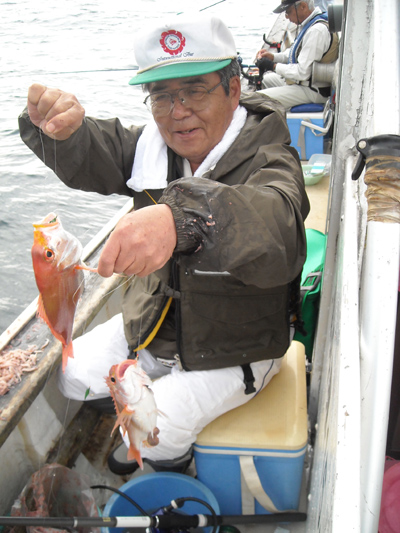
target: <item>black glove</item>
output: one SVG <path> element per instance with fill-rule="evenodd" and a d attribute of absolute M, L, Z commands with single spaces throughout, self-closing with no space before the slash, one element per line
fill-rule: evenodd
<path fill-rule="evenodd" d="M 265 57 L 258 59 L 255 63 L 255 64 L 259 69 L 260 73 L 263 73 L 269 71 L 273 71 L 274 62 L 269 59 Z"/>

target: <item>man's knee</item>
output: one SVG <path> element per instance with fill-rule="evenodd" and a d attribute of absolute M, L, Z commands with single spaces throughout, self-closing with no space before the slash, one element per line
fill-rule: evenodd
<path fill-rule="evenodd" d="M 273 72 L 268 72 L 270 73 L 265 74 L 263 78 L 263 84 L 266 89 L 268 88 L 279 87 L 285 86 L 285 82 L 284 78 Z"/>

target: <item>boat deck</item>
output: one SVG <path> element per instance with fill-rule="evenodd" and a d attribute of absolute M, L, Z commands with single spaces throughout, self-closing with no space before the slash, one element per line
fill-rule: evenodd
<path fill-rule="evenodd" d="M 310 228 L 318 230 L 325 234 L 326 222 L 326 218 L 329 196 L 329 176 L 324 176 L 316 185 L 307 186 L 306 189 L 312 208 L 309 215 L 306 220 L 305 223 L 306 228 Z"/>

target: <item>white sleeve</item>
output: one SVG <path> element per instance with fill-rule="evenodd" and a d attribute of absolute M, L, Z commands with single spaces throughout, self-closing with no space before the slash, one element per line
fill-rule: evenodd
<path fill-rule="evenodd" d="M 276 66 L 276 73 L 286 78 L 296 81 L 302 81 L 307 80 L 311 77 L 312 69 L 312 65 L 315 61 L 319 61 L 329 48 L 331 39 L 329 31 L 325 24 L 321 23 L 316 23 L 305 33 L 302 43 L 302 47 L 296 63 L 292 64 L 282 64 L 278 63 Z"/>

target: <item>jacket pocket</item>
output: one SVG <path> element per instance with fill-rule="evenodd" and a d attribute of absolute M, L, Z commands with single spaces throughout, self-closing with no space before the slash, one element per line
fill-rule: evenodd
<path fill-rule="evenodd" d="M 203 291 L 181 291 L 181 337 L 180 354 L 185 368 L 190 369 L 223 368 L 283 356 L 289 344 L 289 322 L 287 305 L 288 291 L 286 286 L 266 290 L 242 286 L 239 290 L 232 282 L 230 289 L 225 278 L 218 289 Z M 221 291 L 221 285 L 228 290 Z"/>

